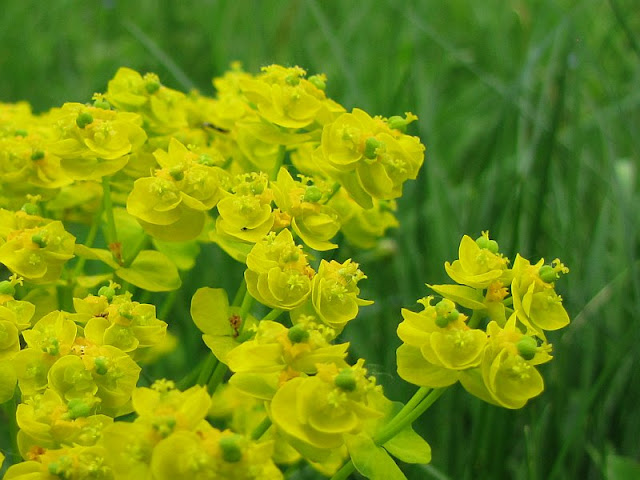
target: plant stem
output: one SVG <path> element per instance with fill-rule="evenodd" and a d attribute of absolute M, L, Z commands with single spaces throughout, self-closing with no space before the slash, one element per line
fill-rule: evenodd
<path fill-rule="evenodd" d="M 396 435 L 403 429 L 410 425 L 426 411 L 444 392 L 449 387 L 443 387 L 432 390 L 424 399 L 422 399 L 414 409 L 410 411 L 399 420 L 395 422 L 393 420 L 374 437 L 374 443 L 379 446 L 384 444 Z"/>
<path fill-rule="evenodd" d="M 430 407 L 444 392 L 449 387 L 437 388 L 431 391 L 425 387 L 421 387 L 398 414 L 373 438 L 374 442 L 378 446 L 382 446 L 405 428 L 410 425 Z M 346 480 L 355 469 L 353 462 L 350 459 L 334 475 L 330 480 Z"/>
<path fill-rule="evenodd" d="M 261 320 L 276 320 L 283 312 L 284 314 L 284 310 L 275 308 L 277 309 L 273 309 Z"/>
<path fill-rule="evenodd" d="M 111 251 L 114 258 L 121 266 L 123 262 L 121 256 L 121 250 L 119 245 L 113 212 L 113 205 L 111 196 L 110 177 L 108 176 L 102 177 L 103 197 L 103 207 L 106 218 L 106 228 L 105 235 L 109 250 Z"/>
<path fill-rule="evenodd" d="M 252 440 L 256 440 L 260 439 L 265 432 L 269 429 L 272 423 L 270 418 L 267 415 L 257 427 L 253 430 L 251 434 L 251 438 Z"/>

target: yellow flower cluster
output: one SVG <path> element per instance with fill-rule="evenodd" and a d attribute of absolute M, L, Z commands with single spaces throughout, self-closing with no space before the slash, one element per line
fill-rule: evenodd
<path fill-rule="evenodd" d="M 411 422 L 435 400 L 422 388 L 406 406 L 389 401 L 360 358 L 352 362 L 348 345 L 338 337 L 369 301 L 361 298 L 360 281 L 367 278 L 355 261 L 322 259 L 344 239 L 357 248 L 372 248 L 397 221 L 394 214 L 405 181 L 415 179 L 424 160 L 424 145 L 406 132 L 416 115 L 377 117 L 355 108 L 350 112 L 325 95 L 327 78 L 296 67 L 268 66 L 254 76 L 236 66 L 214 82 L 216 97 L 176 91 L 162 84 L 157 75 L 121 68 L 103 91 L 86 104 L 68 103 L 36 116 L 26 104 L 0 105 L 0 273 L 9 272 L 9 278 L 0 282 L 0 403 L 17 418 L 6 479 L 269 479 L 284 478 L 280 465 L 297 468 L 303 459 L 324 474 L 346 476 L 353 467 L 367 477 L 383 480 L 405 478 L 391 456 L 409 463 L 429 463 L 430 446 L 411 429 Z M 399 376 L 413 384 L 438 389 L 459 381 L 473 395 L 508 408 L 519 408 L 543 390 L 543 381 L 535 366 L 552 358 L 544 332 L 564 327 L 569 320 L 553 284 L 567 270 L 559 261 L 532 264 L 518 255 L 511 268 L 487 233 L 476 241 L 464 236 L 457 260 L 444 266 L 457 285 L 432 285 L 442 300 L 423 299 L 423 312 L 404 311 L 398 334 L 404 343 L 397 351 Z M 190 315 L 210 352 L 176 385 L 170 380 L 151 381 L 155 370 L 141 371 L 179 341 L 166 332 L 182 280 L 196 264 L 201 245 L 216 245 L 246 268 L 234 300 L 222 288 L 200 287 L 192 297 Z M 163 301 L 158 315 L 153 301 Z"/>
<path fill-rule="evenodd" d="M 460 244 L 458 260 L 445 264 L 446 271 L 459 285 L 434 285 L 430 287 L 444 299 L 434 304 L 434 297 L 423 299 L 424 310 L 417 313 L 403 308 L 403 319 L 398 328 L 398 334 L 404 343 L 397 351 L 398 374 L 408 382 L 427 387 L 444 387 L 459 381 L 471 393 L 488 402 L 508 408 L 521 408 L 530 399 L 540 394 L 544 387 L 542 377 L 535 366 L 551 360 L 551 345 L 547 343 L 544 331 L 560 329 L 569 323 L 569 318 L 554 287 L 556 279 L 569 271 L 558 259 L 546 266 L 543 259 L 534 265 L 518 255 L 511 269 L 507 259 L 498 252 L 498 244 L 485 233 L 475 241 L 465 235 Z M 456 304 L 471 311 L 471 318 L 459 311 Z"/>

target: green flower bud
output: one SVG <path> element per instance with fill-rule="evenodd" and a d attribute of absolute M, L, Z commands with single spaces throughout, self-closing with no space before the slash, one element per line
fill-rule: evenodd
<path fill-rule="evenodd" d="M 39 247 L 44 248 L 48 245 L 46 241 L 42 234 L 33 234 L 31 238 L 32 242 L 38 245 Z"/>
<path fill-rule="evenodd" d="M 78 115 L 76 119 L 76 123 L 79 128 L 83 129 L 94 121 L 92 115 L 87 112 L 83 112 Z"/>
<path fill-rule="evenodd" d="M 100 356 L 101 357 L 96 357 L 94 360 L 95 370 L 97 374 L 102 375 L 103 375 L 107 374 L 108 370 L 108 366 L 107 359 L 106 357 Z"/>
<path fill-rule="evenodd" d="M 222 453 L 222 457 L 226 462 L 233 463 L 239 462 L 242 458 L 242 452 L 240 442 L 243 436 L 236 434 L 220 437 L 219 443 L 219 447 Z"/>
<path fill-rule="evenodd" d="M 16 136 L 26 137 L 28 134 L 28 132 L 26 130 L 22 129 L 17 129 L 14 134 Z"/>
<path fill-rule="evenodd" d="M 184 177 L 184 171 L 182 167 L 182 166 L 177 165 L 171 168 L 170 167 L 169 173 L 174 180 L 179 181 L 183 179 Z"/>
<path fill-rule="evenodd" d="M 309 333 L 302 324 L 296 324 L 290 328 L 288 332 L 288 336 L 289 340 L 293 343 L 301 343 L 306 341 L 309 337 Z"/>
<path fill-rule="evenodd" d="M 533 359 L 537 351 L 537 344 L 536 340 L 532 337 L 525 335 L 518 341 L 517 345 L 518 351 L 524 360 L 529 360 Z"/>
<path fill-rule="evenodd" d="M 304 195 L 304 201 L 314 203 L 318 202 L 322 197 L 322 191 L 317 187 L 312 185 L 312 186 L 307 187 L 307 188 Z"/>
<path fill-rule="evenodd" d="M 112 287 L 108 286 L 102 286 L 98 291 L 98 295 L 106 297 L 110 303 L 115 295 L 115 291 Z"/>
<path fill-rule="evenodd" d="M 364 157 L 371 159 L 375 159 L 377 156 L 377 150 L 384 145 L 383 143 L 374 137 L 369 137 L 365 142 Z"/>
<path fill-rule="evenodd" d="M 339 388 L 344 391 L 349 392 L 353 392 L 357 386 L 356 379 L 351 369 L 342 369 L 334 379 L 334 384 Z"/>
<path fill-rule="evenodd" d="M 548 265 L 544 265 L 539 269 L 538 273 L 541 279 L 546 283 L 552 283 L 556 281 L 559 277 L 559 276 L 553 267 Z"/>
<path fill-rule="evenodd" d="M 31 203 L 25 203 L 20 209 L 29 215 L 39 215 L 40 211 L 39 207 L 35 204 Z"/>
<path fill-rule="evenodd" d="M 317 88 L 324 91 L 326 88 L 326 83 L 322 77 L 318 75 L 314 75 L 310 77 L 307 80 Z"/>
<path fill-rule="evenodd" d="M 0 283 L 0 295 L 8 295 L 13 296 L 15 293 L 15 288 L 11 282 L 7 281 L 3 281 L 1 282 Z"/>
<path fill-rule="evenodd" d="M 70 399 L 67 405 L 68 409 L 68 417 L 73 420 L 82 417 L 86 417 L 90 415 L 91 411 L 91 406 L 85 402 L 81 399 Z"/>
<path fill-rule="evenodd" d="M 404 133 L 406 132 L 406 128 L 408 123 L 406 119 L 400 116 L 392 116 L 387 120 L 388 126 L 392 129 L 398 130 Z"/>
<path fill-rule="evenodd" d="M 34 150 L 31 156 L 31 160 L 34 161 L 40 160 L 44 158 L 45 157 L 45 153 L 41 150 Z"/>

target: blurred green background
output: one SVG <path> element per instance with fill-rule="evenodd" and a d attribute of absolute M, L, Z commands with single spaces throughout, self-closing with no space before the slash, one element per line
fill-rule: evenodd
<path fill-rule="evenodd" d="M 543 368 L 547 391 L 520 411 L 505 411 L 482 403 L 455 386 L 415 426 L 433 447 L 433 464 L 426 467 L 405 467 L 409 479 L 501 479 L 636 478 L 640 453 L 640 376 L 639 171 L 640 147 L 640 11 L 636 0 L 497 0 L 473 1 L 311 0 L 272 1 L 72 0 L 3 0 L 0 18 L 0 102 L 28 100 L 38 112 L 68 101 L 88 102 L 94 92 L 103 90 L 120 65 L 158 73 L 165 84 L 183 90 L 194 88 L 212 95 L 211 77 L 222 74 L 231 61 L 239 60 L 251 73 L 268 64 L 300 65 L 312 73 L 328 74 L 328 95 L 345 106 L 387 116 L 412 111 L 421 119 L 412 129 L 427 146 L 427 160 L 417 181 L 408 183 L 400 203 L 400 228 L 375 252 L 342 251 L 341 256 L 353 256 L 368 276 L 363 297 L 376 299 L 347 330 L 355 356 L 364 356 L 391 398 L 405 401 L 414 389 L 395 376 L 396 329 L 402 306 L 413 308 L 428 291 L 425 283 L 445 283 L 443 261 L 456 259 L 459 238 L 466 233 L 474 237 L 487 228 L 509 257 L 518 252 L 531 259 L 560 257 L 572 270 L 557 286 L 574 321 L 566 330 L 551 336 L 556 359 Z M 238 281 L 238 269 L 216 251 L 207 251 L 172 314 L 178 319 L 187 315 L 190 292 L 203 285 L 225 285 L 229 276 Z M 195 362 L 186 353 L 173 364 L 162 366 L 169 375 Z M 186 331 L 184 345 L 200 345 L 197 333 Z"/>

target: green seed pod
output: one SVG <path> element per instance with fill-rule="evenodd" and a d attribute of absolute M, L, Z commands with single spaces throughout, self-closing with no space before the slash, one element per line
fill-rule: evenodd
<path fill-rule="evenodd" d="M 239 462 L 242 458 L 242 452 L 240 444 L 242 436 L 237 434 L 234 434 L 221 437 L 218 444 L 222 454 L 222 458 L 229 463 L 234 463 Z"/>
<path fill-rule="evenodd" d="M 102 286 L 98 291 L 98 295 L 106 297 L 110 303 L 115 295 L 115 291 L 112 287 L 108 286 Z"/>
<path fill-rule="evenodd" d="M 322 197 L 322 191 L 317 187 L 312 185 L 312 186 L 307 187 L 307 188 L 304 195 L 304 201 L 314 203 L 318 202 Z"/>
<path fill-rule="evenodd" d="M 184 179 L 184 170 L 181 166 L 177 165 L 171 168 L 170 167 L 169 173 L 174 180 L 179 181 L 183 179 Z"/>
<path fill-rule="evenodd" d="M 334 384 L 339 388 L 344 391 L 349 392 L 353 392 L 357 387 L 356 379 L 351 369 L 342 369 L 334 379 Z"/>
<path fill-rule="evenodd" d="M 94 121 L 92 115 L 87 112 L 83 112 L 78 115 L 76 119 L 76 123 L 79 128 L 83 129 Z"/>
<path fill-rule="evenodd" d="M 13 296 L 15 293 L 15 288 L 13 284 L 11 282 L 7 281 L 4 281 L 0 282 L 0 295 L 6 295 Z"/>
<path fill-rule="evenodd" d="M 537 351 L 537 344 L 536 340 L 532 337 L 525 335 L 518 341 L 517 345 L 518 351 L 524 360 L 529 360 L 533 359 Z"/>
<path fill-rule="evenodd" d="M 35 204 L 31 203 L 25 203 L 20 209 L 29 215 L 32 215 L 37 216 L 35 215 L 40 215 L 40 211 L 39 207 Z"/>
<path fill-rule="evenodd" d="M 45 152 L 41 150 L 34 150 L 31 156 L 31 160 L 33 161 L 37 161 L 43 159 L 45 156 Z"/>
<path fill-rule="evenodd" d="M 46 241 L 42 234 L 33 234 L 31 238 L 32 242 L 38 245 L 39 247 L 44 248 L 48 245 Z"/>
<path fill-rule="evenodd" d="M 384 144 L 374 137 L 369 137 L 365 142 L 364 156 L 369 159 L 373 159 L 377 158 L 377 150 Z"/>
<path fill-rule="evenodd" d="M 400 116 L 391 116 L 387 121 L 388 124 L 391 129 L 395 129 L 401 131 L 399 132 L 405 133 L 406 131 L 407 123 L 406 119 Z"/>
<path fill-rule="evenodd" d="M 454 308 L 447 316 L 446 318 L 449 323 L 453 322 L 457 320 L 459 316 L 459 314 L 458 310 Z"/>
<path fill-rule="evenodd" d="M 155 80 L 151 79 L 148 79 L 145 84 L 145 88 L 148 93 L 152 94 L 159 90 L 160 86 L 161 86 L 159 82 Z"/>
<path fill-rule="evenodd" d="M 85 417 L 89 416 L 91 412 L 91 406 L 85 402 L 81 399 L 76 398 L 69 400 L 67 405 L 68 409 L 68 417 L 73 420 L 78 418 Z"/>
<path fill-rule="evenodd" d="M 317 88 L 324 91 L 326 88 L 326 83 L 321 76 L 317 75 L 310 76 L 307 80 Z"/>
<path fill-rule="evenodd" d="M 447 298 L 443 299 L 435 305 L 436 312 L 438 316 L 442 316 L 447 317 L 455 308 L 455 303 Z"/>
<path fill-rule="evenodd" d="M 98 98 L 94 101 L 93 106 L 97 108 L 108 110 L 112 107 L 111 106 L 109 102 L 103 98 Z"/>
<path fill-rule="evenodd" d="M 437 326 L 441 328 L 445 328 L 448 326 L 449 322 L 448 317 L 446 316 L 437 316 L 435 322 Z"/>
<path fill-rule="evenodd" d="M 100 357 L 96 357 L 94 360 L 95 370 L 97 374 L 102 375 L 103 375 L 107 374 L 108 370 L 108 365 L 107 358 L 102 356 Z"/>
<path fill-rule="evenodd" d="M 302 324 L 296 324 L 290 328 L 288 332 L 288 336 L 289 340 L 293 343 L 301 343 L 306 341 L 309 337 L 309 333 Z"/>
<path fill-rule="evenodd" d="M 538 273 L 541 279 L 546 283 L 551 283 L 555 282 L 558 278 L 558 274 L 550 265 L 544 265 L 539 269 Z"/>

